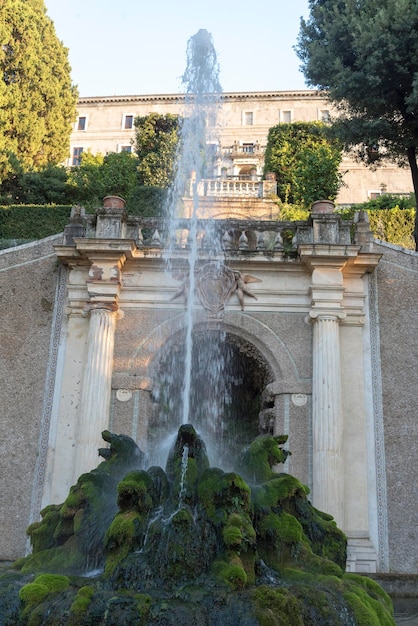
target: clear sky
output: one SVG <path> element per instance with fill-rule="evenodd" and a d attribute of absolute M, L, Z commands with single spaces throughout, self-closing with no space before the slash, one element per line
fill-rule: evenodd
<path fill-rule="evenodd" d="M 306 89 L 303 75 L 299 70 L 300 63 L 293 49 L 297 39 L 301 16 L 308 17 L 308 0 L 223 0 L 102 0 L 44 0 L 48 14 L 54 22 L 57 34 L 69 50 L 73 81 L 78 87 L 81 96 L 89 96 L 176 93 L 181 91 L 180 78 L 185 69 L 187 40 L 201 28 L 211 32 L 220 67 L 220 80 L 223 91 L 257 91 Z"/>

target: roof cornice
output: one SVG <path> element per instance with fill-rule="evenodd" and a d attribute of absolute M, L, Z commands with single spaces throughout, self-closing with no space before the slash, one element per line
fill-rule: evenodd
<path fill-rule="evenodd" d="M 220 97 L 222 101 L 235 100 L 264 100 L 272 99 L 276 100 L 294 98 L 299 98 L 322 99 L 326 97 L 326 93 L 318 90 L 289 90 L 285 91 L 272 91 L 250 92 L 223 92 Z M 176 103 L 183 102 L 185 98 L 185 94 L 177 93 L 179 94 L 156 94 L 134 95 L 119 95 L 105 96 L 79 97 L 78 104 L 121 103 L 136 102 L 138 103 L 145 102 L 169 102 Z"/>

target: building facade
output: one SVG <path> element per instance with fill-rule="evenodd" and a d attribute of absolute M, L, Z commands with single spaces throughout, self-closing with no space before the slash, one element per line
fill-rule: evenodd
<path fill-rule="evenodd" d="M 223 93 L 217 115 L 211 114 L 206 121 L 208 130 L 208 141 L 213 147 L 213 153 L 216 157 L 213 178 L 240 179 L 253 179 L 262 176 L 265 150 L 269 128 L 278 124 L 292 122 L 327 121 L 333 112 L 324 95 L 314 89 L 305 91 L 230 93 Z M 177 94 L 88 97 L 79 98 L 78 112 L 71 138 L 70 155 L 66 162 L 68 166 L 77 165 L 83 152 L 102 153 L 128 151 L 133 151 L 134 125 L 135 117 L 152 113 L 181 115 L 184 110 L 184 96 Z M 340 190 L 337 200 L 339 204 L 350 204 L 364 202 L 383 193 L 406 194 L 413 190 L 410 171 L 390 164 L 372 170 L 346 156 L 341 165 L 345 186 Z"/>
<path fill-rule="evenodd" d="M 221 331 L 242 371 L 238 385 L 242 404 L 248 405 L 246 393 L 250 387 L 259 405 L 250 421 L 256 432 L 287 434 L 291 455 L 283 468 L 310 486 L 313 505 L 332 514 L 349 538 L 347 569 L 359 572 L 418 573 L 418 522 L 415 463 L 418 447 L 416 424 L 416 363 L 418 254 L 374 240 L 364 215 L 354 225 L 344 221 L 329 207 L 314 209 L 309 221 L 289 223 L 265 218 L 216 220 L 211 236 L 220 242 L 215 255 L 205 234 L 205 222 L 198 223 L 199 249 L 193 319 L 197 333 Z M 185 340 L 186 316 L 181 283 L 190 237 L 188 217 L 176 221 L 177 247 L 168 249 L 163 222 L 127 215 L 122 204 L 108 199 L 95 215 L 87 216 L 77 207 L 63 235 L 0 252 L 3 306 L 0 360 L 1 389 L 0 522 L 0 559 L 13 559 L 25 553 L 25 530 L 45 505 L 62 502 L 80 474 L 97 466 L 102 429 L 128 434 L 147 452 L 157 431 L 167 422 L 157 391 L 163 365 Z M 171 275 L 165 271 L 167 250 L 179 272 Z M 239 284 L 247 275 L 255 279 L 252 283 Z M 240 420 L 234 432 L 244 427 Z"/>

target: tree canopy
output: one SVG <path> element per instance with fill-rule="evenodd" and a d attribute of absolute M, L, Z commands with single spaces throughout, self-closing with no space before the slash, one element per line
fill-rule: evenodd
<path fill-rule="evenodd" d="M 136 130 L 134 144 L 134 148 L 139 160 L 138 171 L 140 185 L 147 186 L 154 186 L 167 189 L 174 180 L 177 149 L 178 147 L 180 122 L 178 116 L 170 114 L 162 115 L 155 112 L 143 117 L 137 117 L 134 122 Z"/>
<path fill-rule="evenodd" d="M 67 50 L 56 36 L 53 23 L 47 15 L 43 0 L 3 0 L 0 4 L 0 152 L 0 182 L 14 169 L 10 161 L 17 158 L 25 169 L 36 169 L 50 163 L 60 163 L 67 155 L 71 130 L 71 123 L 75 118 L 76 113 L 77 91 L 71 82 Z"/>
<path fill-rule="evenodd" d="M 308 209 L 314 200 L 325 199 L 334 200 L 342 184 L 342 175 L 338 170 L 342 157 L 340 145 L 337 141 L 332 141 L 327 138 L 325 124 L 318 122 L 297 122 L 282 124 L 272 127 L 269 131 L 265 156 L 265 174 L 272 171 L 276 174 L 279 198 L 288 203 L 293 203 Z"/>
<path fill-rule="evenodd" d="M 298 42 L 296 49 L 308 84 L 327 91 L 330 99 L 337 107 L 339 114 L 333 125 L 334 132 L 343 142 L 345 147 L 354 149 L 362 160 L 369 165 L 375 166 L 385 159 L 393 160 L 400 165 L 409 165 L 416 197 L 418 197 L 418 175 L 417 158 L 418 136 L 418 4 L 417 0 L 328 0 L 310 0 L 310 18 L 306 21 L 302 19 Z M 418 243 L 418 220 L 415 225 L 415 239 Z"/>
<path fill-rule="evenodd" d="M 138 177 L 137 173 L 138 159 L 133 155 L 127 152 L 116 153 L 112 152 L 104 156 L 100 154 L 94 155 L 86 151 L 82 155 L 80 165 L 73 167 L 69 173 L 68 182 L 72 190 L 72 197 L 81 204 L 87 207 L 100 206 L 103 199 L 106 195 L 119 195 L 129 202 L 138 184 Z"/>

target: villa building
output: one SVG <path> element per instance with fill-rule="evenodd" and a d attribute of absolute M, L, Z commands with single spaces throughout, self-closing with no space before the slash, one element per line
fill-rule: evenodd
<path fill-rule="evenodd" d="M 216 156 L 214 178 L 241 179 L 259 179 L 263 171 L 265 151 L 269 129 L 277 124 L 293 122 L 327 121 L 334 112 L 323 93 L 313 90 L 290 91 L 223 93 L 218 115 L 207 116 L 208 140 Z M 78 113 L 71 138 L 70 155 L 66 162 L 67 166 L 78 165 L 82 152 L 102 153 L 132 151 L 135 132 L 134 121 L 137 116 L 145 116 L 151 113 L 182 115 L 184 108 L 184 96 L 180 94 L 87 97 L 79 98 Z M 413 189 L 409 170 L 400 168 L 394 164 L 372 170 L 345 155 L 341 165 L 345 186 L 341 189 L 337 200 L 339 204 L 350 204 L 364 202 L 383 193 L 403 194 L 410 193 Z"/>

